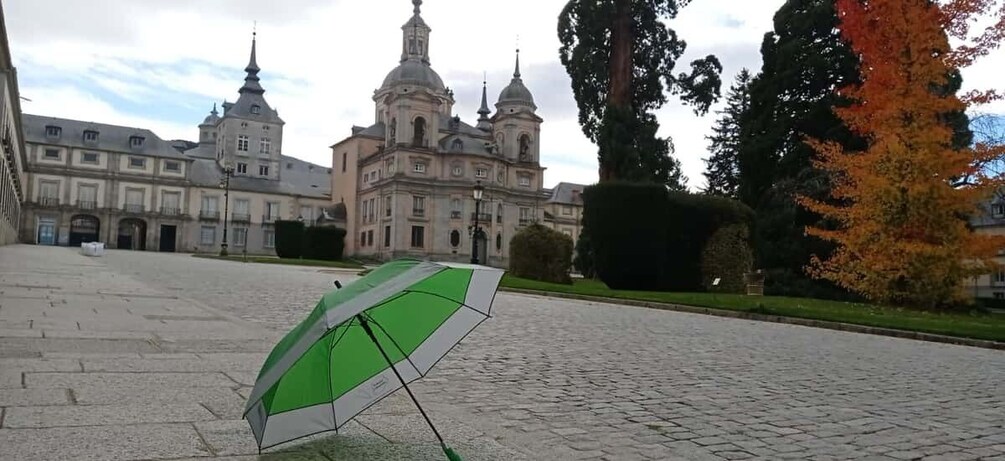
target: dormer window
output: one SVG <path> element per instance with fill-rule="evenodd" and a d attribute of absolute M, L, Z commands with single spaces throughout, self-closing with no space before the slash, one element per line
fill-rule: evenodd
<path fill-rule="evenodd" d="M 89 143 L 96 143 L 98 139 L 98 132 L 91 130 L 87 130 L 83 132 L 83 141 Z"/>
<path fill-rule="evenodd" d="M 142 147 L 144 142 L 145 138 L 141 136 L 130 136 L 129 141 L 130 139 L 130 146 L 134 148 L 137 148 Z"/>
<path fill-rule="evenodd" d="M 256 114 L 257 115 L 261 113 L 261 106 L 256 104 L 255 104 L 253 105 L 252 105 L 250 110 L 252 114 Z"/>
<path fill-rule="evenodd" d="M 51 126 L 46 126 L 46 136 L 50 138 L 58 138 L 61 134 L 61 127 L 57 126 L 55 126 L 49 125 Z"/>

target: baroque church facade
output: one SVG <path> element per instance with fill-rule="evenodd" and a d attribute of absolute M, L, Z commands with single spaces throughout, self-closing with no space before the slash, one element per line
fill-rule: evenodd
<path fill-rule="evenodd" d="M 532 94 L 521 79 L 518 50 L 513 77 L 490 110 L 484 82 L 476 124 L 469 124 L 453 113 L 454 95 L 430 64 L 430 28 L 421 16 L 421 0 L 413 0 L 413 15 L 402 27 L 402 51 L 398 66 L 391 70 L 374 94 L 375 120 L 367 127 L 354 127 L 350 136 L 332 145 L 332 199 L 336 209 L 346 213 L 346 253 L 383 260 L 406 257 L 453 261 L 470 261 L 473 244 L 477 243 L 480 263 L 506 267 L 511 237 L 524 226 L 540 220 L 541 207 L 551 196 L 543 187 L 544 168 L 539 164 L 541 120 Z M 472 191 L 478 183 L 485 189 L 477 211 Z M 474 232 L 476 220 L 480 232 Z"/>

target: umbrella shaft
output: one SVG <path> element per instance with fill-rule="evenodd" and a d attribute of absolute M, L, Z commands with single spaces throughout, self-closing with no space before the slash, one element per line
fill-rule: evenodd
<path fill-rule="evenodd" d="M 413 401 L 423 417 L 432 430 L 442 446 L 445 446 L 445 442 L 413 394 L 387 354 L 376 338 L 365 317 L 360 314 L 356 316 L 365 332 L 367 333 L 389 365 L 391 369 L 397 377 L 408 394 Z"/>

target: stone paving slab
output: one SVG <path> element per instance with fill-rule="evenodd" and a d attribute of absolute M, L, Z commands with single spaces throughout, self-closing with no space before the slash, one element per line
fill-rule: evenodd
<path fill-rule="evenodd" d="M 127 425 L 153 423 L 176 423 L 212 420 L 217 418 L 204 407 L 197 404 L 174 402 L 170 404 L 152 404 L 148 403 L 121 405 L 83 405 L 37 406 L 31 407 L 13 406 L 7 408 L 3 428 L 15 429 L 24 428 L 41 428 L 106 425 Z"/>
<path fill-rule="evenodd" d="M 33 429 L 0 429 L 0 461 L 45 461 L 62 460 L 89 461 L 157 459 L 168 459 L 182 457 L 194 457 L 211 454 L 191 424 L 148 424 L 119 426 L 111 425 Z"/>

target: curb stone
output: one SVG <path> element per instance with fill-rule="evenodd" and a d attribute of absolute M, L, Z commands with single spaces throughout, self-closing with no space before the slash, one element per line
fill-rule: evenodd
<path fill-rule="evenodd" d="M 538 296 L 580 300 L 672 311 L 732 318 L 803 326 L 841 331 L 909 339 L 997 350 L 1005 350 L 1005 342 L 957 337 L 921 332 L 860 325 L 829 321 L 799 318 L 695 306 L 615 298 L 504 287 L 499 287 L 501 291 Z"/>

